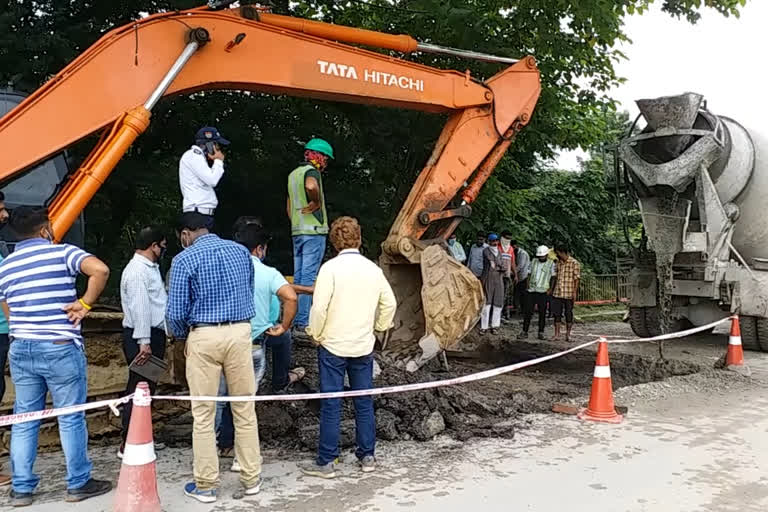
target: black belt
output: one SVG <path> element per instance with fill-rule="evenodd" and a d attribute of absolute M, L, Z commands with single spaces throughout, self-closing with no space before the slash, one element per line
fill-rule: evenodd
<path fill-rule="evenodd" d="M 238 321 L 227 321 L 223 322 L 211 323 L 200 322 L 192 325 L 192 328 L 211 327 L 231 326 L 236 325 L 250 323 L 250 320 L 242 320 Z"/>

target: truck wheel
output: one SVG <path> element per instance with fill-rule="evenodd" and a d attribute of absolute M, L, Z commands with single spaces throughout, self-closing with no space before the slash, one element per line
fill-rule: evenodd
<path fill-rule="evenodd" d="M 632 331 L 638 336 L 642 338 L 645 338 L 649 337 L 645 319 L 645 308 L 639 307 L 630 307 L 629 314 L 629 320 Z"/>
<path fill-rule="evenodd" d="M 755 317 L 749 316 L 740 316 L 739 319 L 743 349 L 754 351 L 761 351 L 761 347 L 759 342 L 758 327 Z M 768 335 L 766 339 L 768 342 Z"/>
<path fill-rule="evenodd" d="M 648 332 L 651 338 L 663 334 L 660 326 L 660 321 L 658 311 L 658 307 L 647 307 L 649 308 L 644 308 L 645 312 L 645 320 Z"/>
<path fill-rule="evenodd" d="M 768 352 L 768 319 L 764 318 L 756 318 L 757 335 L 758 343 L 762 352 Z M 742 344 L 743 342 L 743 333 L 742 335 Z"/>
<path fill-rule="evenodd" d="M 661 324 L 658 307 L 648 307 L 644 308 L 636 308 L 643 310 L 645 319 L 644 323 L 646 331 L 649 335 L 644 337 L 654 337 L 663 334 L 660 323 Z M 668 333 L 680 332 L 693 326 L 687 318 L 680 318 L 678 319 L 672 319 L 669 326 Z"/>

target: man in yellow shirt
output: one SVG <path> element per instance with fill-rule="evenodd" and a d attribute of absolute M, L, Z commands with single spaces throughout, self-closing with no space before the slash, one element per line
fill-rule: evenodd
<path fill-rule="evenodd" d="M 345 372 L 352 390 L 369 389 L 373 387 L 373 365 L 374 331 L 386 331 L 392 326 L 396 308 L 395 296 L 381 269 L 377 265 L 360 254 L 361 230 L 356 218 L 342 217 L 332 223 L 329 236 L 338 255 L 321 266 L 317 277 L 307 331 L 318 345 L 318 366 L 321 392 L 343 391 Z M 339 454 L 340 425 L 342 406 L 341 399 L 327 399 L 322 401 L 320 419 L 318 454 L 315 462 L 301 467 L 303 474 L 325 478 L 336 477 L 334 462 Z M 357 456 L 363 472 L 375 472 L 375 443 L 376 429 L 372 396 L 355 398 Z"/>

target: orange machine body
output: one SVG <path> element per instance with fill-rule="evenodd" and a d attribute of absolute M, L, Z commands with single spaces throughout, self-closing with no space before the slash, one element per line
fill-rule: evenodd
<path fill-rule="evenodd" d="M 13 151 L 0 153 L 0 181 L 6 181 L 96 131 L 109 127 L 98 145 L 50 204 L 55 233 L 63 236 L 133 142 L 149 126 L 150 112 L 142 106 L 183 50 L 192 29 L 203 28 L 210 34 L 210 42 L 198 49 L 164 94 L 169 95 L 212 89 L 237 89 L 436 112 L 453 112 L 424 171 L 420 175 L 387 239 L 421 238 L 428 226 L 418 220 L 420 212 L 441 212 L 469 181 L 462 199 L 471 202 L 508 146 L 507 139 L 529 121 L 540 92 L 539 74 L 533 59 L 528 57 L 481 84 L 465 73 L 437 69 L 338 42 L 372 45 L 405 52 L 415 50 L 415 41 L 408 36 L 397 36 L 260 12 L 251 6 L 238 9 L 215 11 L 204 8 L 154 15 L 109 32 L 0 121 L 0 136 Z"/>

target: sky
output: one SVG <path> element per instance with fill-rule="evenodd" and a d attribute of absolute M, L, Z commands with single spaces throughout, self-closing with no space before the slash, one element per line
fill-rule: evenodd
<path fill-rule="evenodd" d="M 629 17 L 626 22 L 626 32 L 633 43 L 619 47 L 630 58 L 615 65 L 617 73 L 628 81 L 611 93 L 620 103 L 622 109 L 630 112 L 631 120 L 639 113 L 633 100 L 676 94 L 688 91 L 704 94 L 708 107 L 713 113 L 733 118 L 748 127 L 757 127 L 768 122 L 768 16 L 768 0 L 749 0 L 739 19 L 732 17 L 726 18 L 711 9 L 702 10 L 702 19 L 695 25 L 673 18 L 662 12 L 659 6 L 642 15 Z M 584 157 L 583 151 L 563 153 L 557 161 L 560 168 L 577 169 L 577 157 Z"/>

